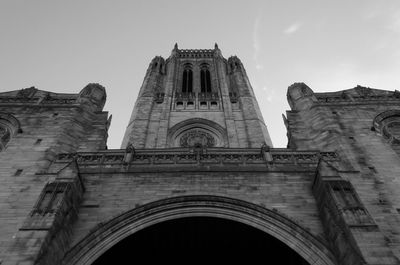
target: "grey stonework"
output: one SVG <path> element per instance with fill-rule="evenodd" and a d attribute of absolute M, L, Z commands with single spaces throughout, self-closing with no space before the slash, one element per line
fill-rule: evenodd
<path fill-rule="evenodd" d="M 213 50 L 180 50 L 176 45 L 169 58 L 155 57 L 150 64 L 129 122 L 121 149 L 106 150 L 107 132 L 111 120 L 103 109 L 106 98 L 105 89 L 99 84 L 89 84 L 78 94 L 57 94 L 32 88 L 0 93 L 0 124 L 4 137 L 0 154 L 0 264 L 90 264 L 113 245 L 144 227 L 173 218 L 198 215 L 222 217 L 254 226 L 287 244 L 310 264 L 328 264 L 345 265 L 362 264 L 379 265 L 400 264 L 400 181 L 399 177 L 400 93 L 360 87 L 332 93 L 315 93 L 304 83 L 296 83 L 288 88 L 288 99 L 291 109 L 284 118 L 288 137 L 288 148 L 273 148 L 257 102 L 243 66 L 237 57 L 223 58 L 217 45 Z M 199 67 L 209 67 L 213 93 L 201 93 Z M 183 66 L 193 69 L 193 91 L 181 93 Z"/>

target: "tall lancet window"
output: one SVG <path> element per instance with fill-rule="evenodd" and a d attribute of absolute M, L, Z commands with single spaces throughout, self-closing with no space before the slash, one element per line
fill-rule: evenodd
<path fill-rule="evenodd" d="M 201 70 L 201 92 L 204 93 L 211 93 L 212 89 L 211 88 L 211 79 L 210 72 L 207 67 L 203 67 Z"/>
<path fill-rule="evenodd" d="M 193 73 L 191 69 L 187 68 L 183 71 L 182 86 L 182 93 L 188 93 L 192 92 L 193 88 Z"/>

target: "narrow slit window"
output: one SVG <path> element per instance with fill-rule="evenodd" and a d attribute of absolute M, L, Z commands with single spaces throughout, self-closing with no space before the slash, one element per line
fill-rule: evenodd
<path fill-rule="evenodd" d="M 206 87 L 205 72 L 203 68 L 201 71 L 201 93 L 205 93 L 206 91 Z"/>
<path fill-rule="evenodd" d="M 211 88 L 211 78 L 210 71 L 208 69 L 204 68 L 205 69 L 202 69 L 200 74 L 201 76 L 201 93 L 211 93 L 212 89 Z"/>
<path fill-rule="evenodd" d="M 191 69 L 186 69 L 183 71 L 182 82 L 182 93 L 191 93 L 193 89 L 193 73 Z"/>
<path fill-rule="evenodd" d="M 182 93 L 186 93 L 187 91 L 187 74 L 188 74 L 186 70 L 185 69 L 183 73 L 182 86 Z"/>
<path fill-rule="evenodd" d="M 191 93 L 192 91 L 193 75 L 192 69 L 191 71 L 189 68 L 188 73 L 188 87 L 187 92 Z"/>
<path fill-rule="evenodd" d="M 211 92 L 211 78 L 209 70 L 206 70 L 206 83 L 207 85 L 206 92 L 209 93 Z"/>

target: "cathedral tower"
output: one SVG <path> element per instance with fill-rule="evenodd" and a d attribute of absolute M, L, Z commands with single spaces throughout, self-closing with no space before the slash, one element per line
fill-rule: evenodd
<path fill-rule="evenodd" d="M 336 92 L 316 93 L 304 83 L 295 83 L 288 88 L 287 96 L 291 109 L 284 118 L 288 137 L 288 148 L 272 148 L 269 136 L 243 65 L 237 57 L 223 58 L 217 46 L 212 50 L 179 50 L 176 44 L 169 58 L 154 57 L 149 66 L 120 149 L 108 149 L 106 145 L 111 118 L 103 108 L 106 98 L 105 88 L 98 84 L 88 84 L 79 93 L 69 94 L 48 92 L 33 87 L 0 93 L 0 265 L 103 265 L 131 262 L 187 264 L 249 264 L 258 263 L 295 265 L 400 265 L 400 110 L 400 92 L 379 90 L 361 86 Z"/>
<path fill-rule="evenodd" d="M 150 63 L 129 122 L 122 144 L 122 149 L 132 143 L 136 148 L 200 147 L 227 147 L 232 148 L 261 147 L 265 142 L 268 146 L 272 146 L 270 138 L 256 99 L 245 70 L 239 58 L 232 56 L 226 61 L 216 43 L 215 48 L 203 50 L 179 49 L 176 44 L 169 58 L 165 59 L 157 55 Z"/>

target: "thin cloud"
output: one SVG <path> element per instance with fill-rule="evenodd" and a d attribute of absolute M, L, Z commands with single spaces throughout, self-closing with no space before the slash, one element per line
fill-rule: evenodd
<path fill-rule="evenodd" d="M 259 56 L 261 48 L 260 44 L 259 35 L 259 26 L 260 28 L 261 15 L 258 15 L 255 20 L 253 28 L 253 50 L 254 48 L 253 58 L 256 64 L 256 69 L 259 70 L 263 69 L 263 65 L 259 62 Z"/>
<path fill-rule="evenodd" d="M 289 27 L 284 30 L 284 33 L 289 35 L 294 33 L 298 31 L 301 26 L 302 25 L 298 22 L 291 24 Z"/>
<path fill-rule="evenodd" d="M 265 67 L 261 64 L 256 64 L 256 68 L 257 70 L 261 70 Z"/>
<path fill-rule="evenodd" d="M 398 12 L 395 12 L 391 19 L 389 26 L 390 29 L 398 33 L 400 33 L 400 11 L 396 11 Z"/>

